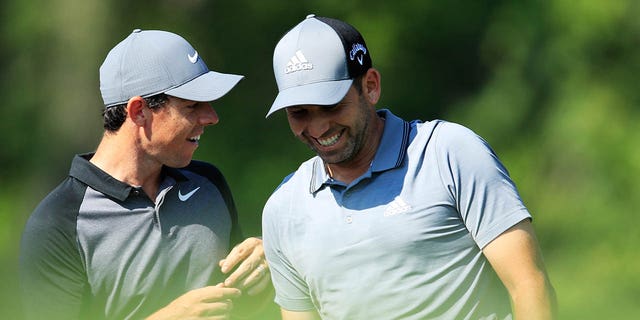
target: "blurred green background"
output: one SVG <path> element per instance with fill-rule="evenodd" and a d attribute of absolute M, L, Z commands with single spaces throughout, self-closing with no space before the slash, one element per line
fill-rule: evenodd
<path fill-rule="evenodd" d="M 640 199 L 640 2 L 635 0 L 604 1 L 588 0 L 455 1 L 309 0 L 300 1 L 210 0 L 109 1 L 89 0 L 4 0 L 0 6 L 0 95 L 4 103 L 0 109 L 0 314 L 1 319 L 20 319 L 17 294 L 17 256 L 20 235 L 26 219 L 40 200 L 66 176 L 73 154 L 94 150 L 102 134 L 98 68 L 109 50 L 135 28 L 168 30 L 182 35 L 193 44 L 212 70 L 247 75 L 231 94 L 214 103 L 222 122 L 206 131 L 195 157 L 215 163 L 225 174 L 235 196 L 246 234 L 259 234 L 262 205 L 282 178 L 313 154 L 293 138 L 282 114 L 263 118 L 277 92 L 271 65 L 273 48 L 283 34 L 310 13 L 343 19 L 360 29 L 369 45 L 375 67 L 382 72 L 383 93 L 380 107 L 387 107 L 406 119 L 445 119 L 463 124 L 485 137 L 506 164 L 533 216 L 551 279 L 558 293 L 561 319 L 624 319 L 640 317 L 640 234 L 638 230 Z"/>

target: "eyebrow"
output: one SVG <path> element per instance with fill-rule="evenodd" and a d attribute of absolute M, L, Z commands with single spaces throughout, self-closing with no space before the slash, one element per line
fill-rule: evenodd
<path fill-rule="evenodd" d="M 185 102 L 190 101 L 182 98 L 181 98 L 173 96 L 171 96 L 171 97 L 179 102 Z"/>

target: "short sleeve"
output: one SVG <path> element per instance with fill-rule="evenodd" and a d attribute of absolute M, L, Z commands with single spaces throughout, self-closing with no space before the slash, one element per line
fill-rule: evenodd
<path fill-rule="evenodd" d="M 505 167 L 486 141 L 472 131 L 460 125 L 445 122 L 438 130 L 435 141 L 438 154 L 438 162 L 442 180 L 455 200 L 457 208 L 467 228 L 481 249 L 502 233 L 522 220 L 532 218 L 522 201 L 515 185 Z"/>
<path fill-rule="evenodd" d="M 71 199 L 67 199 L 63 193 L 54 191 L 36 209 L 28 221 L 22 235 L 19 260 L 20 285 L 25 315 L 25 319 L 78 319 L 82 317 L 81 313 L 87 310 L 82 310 L 83 296 L 88 287 L 81 257 L 77 248 L 75 229 L 75 216 L 68 207 L 75 202 Z"/>
<path fill-rule="evenodd" d="M 292 240 L 288 236 L 291 231 L 282 217 L 288 213 L 286 209 L 286 197 L 281 197 L 284 192 L 282 184 L 279 189 L 269 198 L 264 208 L 262 221 L 263 241 L 265 250 L 265 254 L 269 264 L 272 280 L 276 293 L 275 302 L 283 308 L 287 310 L 296 311 L 305 311 L 315 309 L 309 294 L 309 289 L 301 276 L 292 264 L 287 255 L 288 249 L 285 243 L 287 239 Z"/>
<path fill-rule="evenodd" d="M 223 198 L 231 219 L 231 225 L 230 244 L 233 245 L 240 243 L 245 239 L 239 223 L 237 209 L 229 186 L 222 172 L 215 166 L 209 163 L 193 160 L 187 168 L 187 170 L 192 171 L 207 178 L 217 187 Z"/>

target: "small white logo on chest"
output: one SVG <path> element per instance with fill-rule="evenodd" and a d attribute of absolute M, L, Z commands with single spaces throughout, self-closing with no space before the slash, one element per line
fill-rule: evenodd
<path fill-rule="evenodd" d="M 404 213 L 410 210 L 411 206 L 404 201 L 403 199 L 398 196 L 393 201 L 388 204 L 385 210 L 384 215 L 385 217 L 399 214 Z"/>
<path fill-rule="evenodd" d="M 201 187 L 197 187 L 197 188 L 191 191 L 186 194 L 183 195 L 181 191 L 182 190 L 179 190 L 178 195 L 179 199 L 184 202 L 185 201 L 186 201 L 197 192 L 200 188 Z"/>

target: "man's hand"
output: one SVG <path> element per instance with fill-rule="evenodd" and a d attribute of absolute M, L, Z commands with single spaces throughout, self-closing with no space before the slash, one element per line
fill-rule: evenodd
<path fill-rule="evenodd" d="M 241 295 L 240 290 L 233 288 L 225 288 L 222 283 L 215 286 L 210 286 L 192 290 L 186 293 L 174 300 L 167 306 L 159 310 L 145 320 L 201 319 L 213 319 L 217 320 L 230 319 L 230 312 L 233 306 L 232 299 L 237 298 Z"/>
<path fill-rule="evenodd" d="M 241 243 L 234 247 L 226 258 L 220 261 L 221 271 L 226 274 L 230 273 L 224 282 L 224 287 L 232 287 L 240 289 L 245 293 L 252 296 L 260 293 L 270 286 L 270 274 L 268 265 L 265 258 L 264 251 L 261 239 L 253 237 L 245 240 Z"/>

